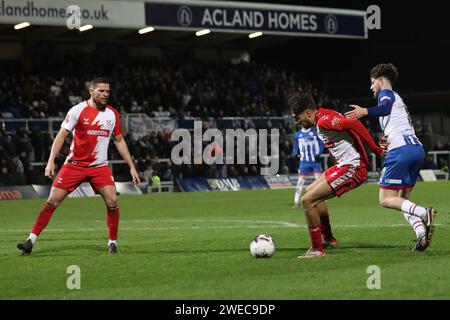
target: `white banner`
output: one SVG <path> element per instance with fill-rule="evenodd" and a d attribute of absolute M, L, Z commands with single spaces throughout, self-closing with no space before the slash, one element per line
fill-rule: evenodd
<path fill-rule="evenodd" d="M 5 24 L 11 23 L 12 24 L 27 22 L 38 25 L 66 26 L 70 29 L 89 24 L 95 27 L 122 28 L 141 28 L 145 26 L 145 17 L 144 2 L 120 1 L 52 0 L 0 0 L 0 23 Z"/>

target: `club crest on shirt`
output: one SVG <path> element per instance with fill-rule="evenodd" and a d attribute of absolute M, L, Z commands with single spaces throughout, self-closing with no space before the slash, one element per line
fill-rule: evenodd
<path fill-rule="evenodd" d="M 340 119 L 336 117 L 334 117 L 331 122 L 333 123 L 331 124 L 335 127 L 337 127 L 339 125 L 340 121 Z"/>

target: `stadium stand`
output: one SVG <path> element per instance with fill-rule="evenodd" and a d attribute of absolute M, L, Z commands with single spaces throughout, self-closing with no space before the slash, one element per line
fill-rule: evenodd
<path fill-rule="evenodd" d="M 50 180 L 42 176 L 41 172 L 48 157 L 53 137 L 68 109 L 87 97 L 87 80 L 100 74 L 110 75 L 112 87 L 110 104 L 120 110 L 123 119 L 129 114 L 144 114 L 154 119 L 176 119 L 176 127 L 192 128 L 194 119 L 210 121 L 210 125 L 223 131 L 228 128 L 258 129 L 275 127 L 280 129 L 280 174 L 296 173 L 298 159 L 291 154 L 293 129 L 285 97 L 296 90 L 311 93 L 319 105 L 333 108 L 341 112 L 345 111 L 346 105 L 338 99 L 330 99 L 325 91 L 317 87 L 297 73 L 253 61 L 245 62 L 204 62 L 184 57 L 168 60 L 154 58 L 142 59 L 123 56 L 117 64 L 115 55 L 95 54 L 88 57 L 80 53 L 74 53 L 68 56 L 38 56 L 32 73 L 20 72 L 20 64 L 5 64 L 0 73 L 0 112 L 2 123 L 0 131 L 1 170 L 0 185 L 49 184 Z M 136 160 L 143 181 L 151 184 L 152 176 L 159 176 L 162 182 L 184 177 L 197 177 L 214 178 L 259 175 L 259 165 L 172 165 L 169 159 L 174 143 L 170 141 L 170 131 L 154 131 L 144 135 L 134 135 L 133 130 L 129 130 L 125 137 Z M 448 170 L 448 159 L 431 155 L 426 164 L 427 168 Z M 113 168 L 117 181 L 126 181 L 128 172 L 126 165 L 117 160 Z M 110 147 L 110 160 L 121 159 L 114 146 Z M 426 134 L 426 127 L 418 121 L 415 125 L 419 135 Z M 61 166 L 68 151 L 67 142 L 57 162 Z M 446 145 L 439 145 L 435 150 L 450 150 L 449 141 Z M 366 119 L 366 127 L 373 128 L 370 124 Z M 372 137 L 376 137 L 376 132 L 371 130 Z"/>
<path fill-rule="evenodd" d="M 86 97 L 86 78 L 110 71 L 112 84 L 112 94 L 110 104 L 118 108 L 123 115 L 127 113 L 144 113 L 151 116 L 163 115 L 178 119 L 178 127 L 192 126 L 193 119 L 218 118 L 213 125 L 221 129 L 241 127 L 246 130 L 251 127 L 256 129 L 272 127 L 272 121 L 276 121 L 275 125 L 281 128 L 281 140 L 286 142 L 283 146 L 281 172 L 295 172 L 295 162 L 290 151 L 292 147 L 291 138 L 292 130 L 291 123 L 285 119 L 267 120 L 274 116 L 286 116 L 289 112 L 286 105 L 286 95 L 295 90 L 311 92 L 319 104 L 328 104 L 327 94 L 313 87 L 311 83 L 294 73 L 276 69 L 255 62 L 238 64 L 204 63 L 194 60 L 170 62 L 155 59 L 143 60 L 124 59 L 111 70 L 104 67 L 112 64 L 112 57 L 104 56 L 100 65 L 90 65 L 91 59 L 81 60 L 83 55 L 75 54 L 69 57 L 46 59 L 40 57 L 35 73 L 28 75 L 17 73 L 17 67 L 1 70 L 0 109 L 4 126 L 1 133 L 2 163 L 2 185 L 13 183 L 17 185 L 45 182 L 34 174 L 36 168 L 29 163 L 45 162 L 48 156 L 53 132 L 49 132 L 47 121 L 41 121 L 41 128 L 32 129 L 30 125 L 13 119 L 34 119 L 63 118 L 70 107 Z M 257 175 L 257 166 L 230 166 L 226 168 L 207 166 L 190 166 L 172 167 L 170 163 L 156 161 L 160 159 L 169 158 L 172 145 L 167 134 L 155 132 L 138 138 L 129 133 L 126 137 L 144 179 L 156 172 L 164 181 L 183 176 L 221 177 L 243 175 Z M 110 151 L 110 160 L 120 159 L 114 147 Z M 67 143 L 59 160 L 60 165 L 69 149 Z M 52 127 L 57 130 L 59 123 L 56 119 Z M 228 122 L 225 117 L 241 117 Z M 120 182 L 120 167 L 117 173 Z M 28 122 L 37 126 L 38 122 Z"/>

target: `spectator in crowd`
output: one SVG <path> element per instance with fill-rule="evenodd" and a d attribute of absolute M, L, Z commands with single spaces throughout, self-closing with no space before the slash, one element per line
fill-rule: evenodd
<path fill-rule="evenodd" d="M 153 165 L 152 163 L 149 163 L 146 168 L 144 172 L 143 170 L 141 177 L 142 175 L 143 181 L 144 181 L 148 184 L 151 185 L 151 180 L 154 172 Z"/>
<path fill-rule="evenodd" d="M 69 108 L 87 97 L 86 83 L 82 79 L 100 74 L 111 74 L 111 85 L 114 89 L 110 97 L 110 102 L 123 112 L 141 112 L 151 116 L 168 116 L 182 120 L 195 116 L 204 120 L 205 128 L 216 127 L 222 130 L 235 128 L 250 129 L 263 129 L 278 128 L 280 133 L 280 143 L 279 147 L 280 161 L 279 174 L 296 172 L 295 159 L 291 155 L 293 130 L 290 121 L 277 122 L 266 117 L 287 115 L 287 95 L 297 91 L 311 93 L 320 106 L 331 107 L 343 113 L 347 107 L 343 101 L 329 98 L 325 91 L 321 90 L 295 72 L 284 70 L 246 59 L 240 59 L 238 63 L 215 63 L 198 61 L 194 59 L 145 59 L 122 56 L 118 64 L 116 57 L 99 53 L 100 59 L 95 59 L 95 54 L 88 56 L 75 52 L 64 57 L 50 56 L 38 51 L 32 74 L 19 73 L 20 67 L 0 70 L 0 117 L 46 119 L 50 117 L 64 117 Z M 174 143 L 170 141 L 170 133 L 154 132 L 146 135 L 135 136 L 131 133 L 125 136 L 126 141 L 138 161 L 139 170 L 149 181 L 155 173 L 164 181 L 184 177 L 235 177 L 239 175 L 259 175 L 260 165 L 219 164 L 215 165 L 170 165 L 157 159 L 169 159 Z M 2 172 L 0 183 L 11 182 L 8 177 L 26 175 L 26 182 L 16 178 L 16 182 L 30 183 L 30 181 L 49 182 L 38 178 L 42 173 L 43 168 L 29 165 L 29 163 L 47 161 L 49 155 L 52 138 L 46 130 L 18 128 L 14 134 L 7 134 L 0 125 L 0 161 Z M 114 165 L 113 169 L 118 182 L 128 174 L 126 166 Z M 56 163 L 60 168 L 69 150 L 69 146 L 66 142 Z M 110 160 L 121 159 L 112 143 L 108 151 Z M 242 117 L 238 120 L 219 121 L 218 117 Z M 217 154 L 226 151 L 216 149 Z"/>

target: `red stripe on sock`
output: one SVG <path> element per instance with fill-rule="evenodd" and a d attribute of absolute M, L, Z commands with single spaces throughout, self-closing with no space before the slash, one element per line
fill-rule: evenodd
<path fill-rule="evenodd" d="M 414 215 L 416 207 L 418 206 L 416 205 L 415 204 L 412 208 L 411 206 L 412 210 L 411 209 L 412 213 L 410 214 Z"/>
<path fill-rule="evenodd" d="M 418 221 L 417 221 L 414 223 L 413 224 L 414 229 L 416 229 L 418 224 L 418 227 L 423 226 L 422 222 Z"/>

